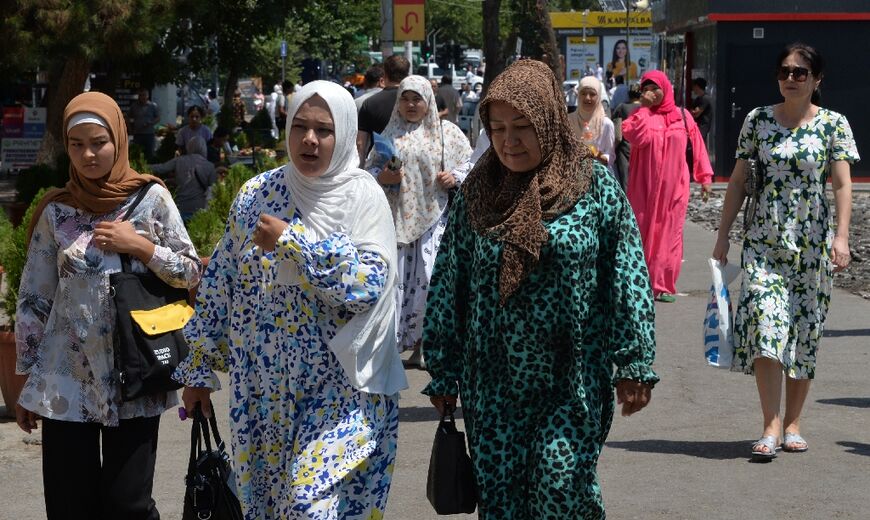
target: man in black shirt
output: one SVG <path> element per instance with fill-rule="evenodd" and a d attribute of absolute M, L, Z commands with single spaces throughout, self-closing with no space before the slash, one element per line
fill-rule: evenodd
<path fill-rule="evenodd" d="M 694 78 L 692 84 L 692 90 L 694 97 L 692 105 L 691 112 L 706 143 L 707 136 L 711 125 L 712 115 L 712 104 L 705 90 L 707 83 L 705 78 Z"/>
<path fill-rule="evenodd" d="M 400 82 L 409 75 L 410 65 L 405 56 L 393 54 L 384 61 L 384 89 L 366 99 L 360 108 L 358 122 L 357 148 L 360 156 L 360 163 L 362 168 L 371 145 L 371 134 L 375 132 L 381 133 L 387 125 L 395 105 Z"/>

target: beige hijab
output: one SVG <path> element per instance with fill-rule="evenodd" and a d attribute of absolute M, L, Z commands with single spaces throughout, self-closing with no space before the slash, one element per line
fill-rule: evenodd
<path fill-rule="evenodd" d="M 480 107 L 480 116 L 490 138 L 489 106 L 498 100 L 511 105 L 531 121 L 540 143 L 543 160 L 535 170 L 525 173 L 511 173 L 503 166 L 492 147 L 483 155 L 469 175 L 462 187 L 468 206 L 468 215 L 471 226 L 478 233 L 503 243 L 499 284 L 499 304 L 503 306 L 537 264 L 541 247 L 550 238 L 543 222 L 552 220 L 572 208 L 589 187 L 593 172 L 587 149 L 570 129 L 562 91 L 551 70 L 542 61 L 520 60 L 511 65 L 493 81 Z"/>
<path fill-rule="evenodd" d="M 98 215 L 110 212 L 123 203 L 140 188 L 150 182 L 157 182 L 165 187 L 162 179 L 149 175 L 141 175 L 130 167 L 128 155 L 128 137 L 125 120 L 119 106 L 110 96 L 97 92 L 87 92 L 78 95 L 70 101 L 64 112 L 64 149 L 68 147 L 67 127 L 71 118 L 77 113 L 90 112 L 99 115 L 109 126 L 109 132 L 115 146 L 115 163 L 107 176 L 94 180 L 89 179 L 79 173 L 71 163 L 69 170 L 69 180 L 64 188 L 53 189 L 45 194 L 34 212 L 28 228 L 28 242 L 35 226 L 46 206 L 52 202 L 59 202 Z"/>

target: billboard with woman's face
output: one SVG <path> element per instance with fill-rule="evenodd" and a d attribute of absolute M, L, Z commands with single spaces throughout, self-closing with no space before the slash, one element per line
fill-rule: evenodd
<path fill-rule="evenodd" d="M 626 83 L 639 80 L 643 73 L 650 69 L 650 60 L 652 41 L 652 35 L 632 35 L 627 39 L 624 35 L 602 36 L 603 43 L 606 77 L 608 78 L 621 76 L 627 79 Z M 626 57 L 630 61 L 626 71 Z"/>

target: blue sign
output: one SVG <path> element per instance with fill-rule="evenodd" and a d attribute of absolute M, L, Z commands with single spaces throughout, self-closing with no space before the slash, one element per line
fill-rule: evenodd
<path fill-rule="evenodd" d="M 284 40 L 282 40 L 281 43 L 280 52 L 280 56 L 284 59 L 287 55 L 287 42 Z"/>

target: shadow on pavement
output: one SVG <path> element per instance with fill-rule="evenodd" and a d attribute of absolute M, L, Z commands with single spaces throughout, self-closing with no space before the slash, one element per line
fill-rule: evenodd
<path fill-rule="evenodd" d="M 823 399 L 816 400 L 818 403 L 862 408 L 870 408 L 870 398 L 854 397 L 847 397 L 843 398 Z"/>
<path fill-rule="evenodd" d="M 399 412 L 399 422 L 438 422 L 439 419 L 437 410 L 432 406 L 420 407 L 413 406 L 409 407 L 400 407 Z M 461 406 L 454 413 L 454 419 L 460 419 L 463 417 Z"/>
<path fill-rule="evenodd" d="M 870 444 L 859 443 L 855 442 L 844 441 L 840 441 L 836 443 L 848 449 L 847 453 L 856 454 L 866 456 L 870 456 Z"/>
<path fill-rule="evenodd" d="M 822 337 L 849 337 L 870 336 L 870 329 L 854 329 L 850 330 L 825 330 Z"/>
<path fill-rule="evenodd" d="M 682 441 L 650 439 L 649 440 L 627 441 L 616 441 L 606 442 L 605 446 L 629 451 L 638 452 L 670 454 L 678 454 L 707 459 L 720 460 L 749 458 L 750 450 L 753 441 L 749 440 L 733 441 Z"/>

